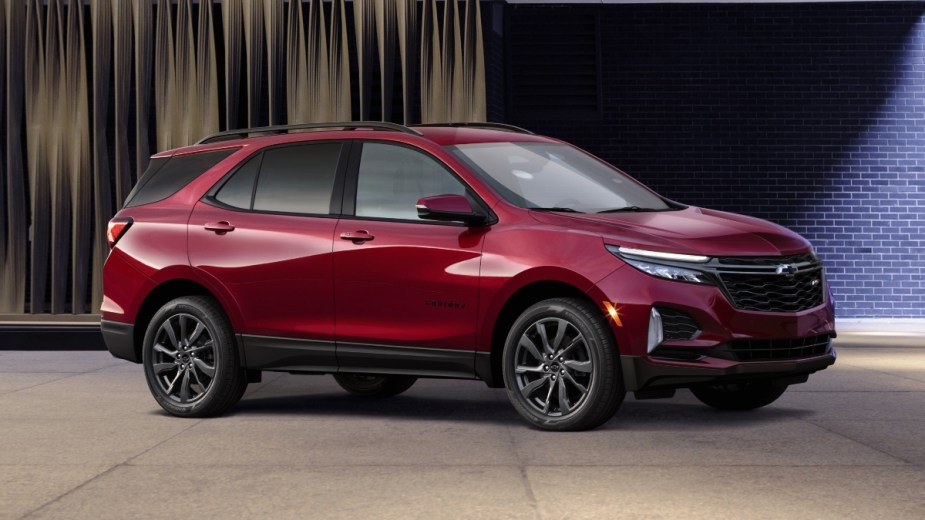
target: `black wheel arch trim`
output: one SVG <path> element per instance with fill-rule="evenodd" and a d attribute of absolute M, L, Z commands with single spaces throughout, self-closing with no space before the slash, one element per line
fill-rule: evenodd
<path fill-rule="evenodd" d="M 103 338 L 108 350 L 114 357 L 130 361 L 134 363 L 141 363 L 142 359 L 135 347 L 134 324 L 108 320 L 101 320 L 100 327 Z"/>

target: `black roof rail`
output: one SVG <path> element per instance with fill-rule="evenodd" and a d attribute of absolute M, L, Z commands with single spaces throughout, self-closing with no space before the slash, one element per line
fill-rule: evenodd
<path fill-rule="evenodd" d="M 492 129 L 502 130 L 532 135 L 536 135 L 534 133 L 521 127 L 502 123 L 488 122 L 447 122 L 445 123 L 431 123 L 410 125 L 413 127 L 466 127 Z"/>
<path fill-rule="evenodd" d="M 418 131 L 403 125 L 388 122 L 370 121 L 360 121 L 356 122 L 334 122 L 281 125 L 228 130 L 208 135 L 195 144 L 204 144 L 225 139 L 241 137 L 247 137 L 252 134 L 268 134 L 283 133 L 295 130 L 328 129 L 335 129 L 352 130 L 367 129 L 400 132 L 415 135 L 422 135 Z"/>

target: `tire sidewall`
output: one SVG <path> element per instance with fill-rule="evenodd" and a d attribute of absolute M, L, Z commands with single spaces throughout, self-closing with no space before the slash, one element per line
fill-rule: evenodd
<path fill-rule="evenodd" d="M 145 375 L 148 386 L 157 403 L 170 413 L 179 416 L 199 416 L 204 409 L 210 408 L 220 385 L 227 380 L 227 372 L 234 369 L 228 365 L 233 362 L 233 354 L 226 343 L 226 324 L 220 323 L 192 300 L 185 298 L 180 298 L 170 302 L 160 309 L 151 320 L 144 336 L 142 356 Z M 189 314 L 202 321 L 213 340 L 213 350 L 215 362 L 215 375 L 205 394 L 196 402 L 186 405 L 175 402 L 166 395 L 157 383 L 153 370 L 153 348 L 157 333 L 163 323 L 176 314 Z"/>
<path fill-rule="evenodd" d="M 547 300 L 529 307 L 512 325 L 505 342 L 502 359 L 503 378 L 510 400 L 520 414 L 537 427 L 550 430 L 570 430 L 585 422 L 588 415 L 594 412 L 594 400 L 606 397 L 602 395 L 603 374 L 605 369 L 604 348 L 613 348 L 602 341 L 594 327 L 587 323 L 587 317 L 579 312 L 568 302 L 560 300 L 551 301 Z M 578 410 L 563 417 L 552 417 L 542 416 L 532 408 L 518 388 L 514 370 L 516 349 L 520 338 L 528 328 L 538 321 L 546 318 L 560 318 L 565 319 L 575 326 L 584 337 L 592 364 L 592 379 L 588 394 Z"/>

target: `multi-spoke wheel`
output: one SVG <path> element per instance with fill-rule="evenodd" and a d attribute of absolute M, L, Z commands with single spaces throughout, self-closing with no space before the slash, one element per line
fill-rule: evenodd
<path fill-rule="evenodd" d="M 543 429 L 556 430 L 577 430 L 593 428 L 608 420 L 620 405 L 625 394 L 619 371 L 619 361 L 614 343 L 603 319 L 603 313 L 584 301 L 570 298 L 545 300 L 530 307 L 516 320 L 508 335 L 502 360 L 504 380 L 511 400 L 518 412 L 535 425 Z"/>
<path fill-rule="evenodd" d="M 384 375 L 341 373 L 336 373 L 333 378 L 343 389 L 353 394 L 365 397 L 383 398 L 397 395 L 407 390 L 416 382 L 417 378 L 410 376 Z"/>
<path fill-rule="evenodd" d="M 151 320 L 145 336 L 143 351 L 144 368 L 148 384 L 156 400 L 165 410 L 174 415 L 192 417 L 200 417 L 220 414 L 239 400 L 247 386 L 246 374 L 238 360 L 230 327 L 223 313 L 214 300 L 198 296 L 175 299 L 162 307 Z"/>

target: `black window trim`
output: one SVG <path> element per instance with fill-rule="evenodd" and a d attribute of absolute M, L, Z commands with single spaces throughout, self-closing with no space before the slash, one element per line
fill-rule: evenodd
<path fill-rule="evenodd" d="M 379 139 L 353 139 L 350 153 L 349 166 L 346 177 L 343 191 L 342 218 L 351 220 L 417 224 L 460 227 L 471 227 L 467 224 L 462 222 L 452 222 L 417 219 L 403 219 L 355 215 L 359 168 L 363 146 L 367 143 L 377 143 L 398 146 L 418 152 L 432 159 L 449 173 L 465 188 L 466 196 L 472 205 L 486 215 L 485 223 L 480 225 L 484 227 L 491 226 L 497 222 L 497 216 L 471 186 L 448 165 L 443 161 L 428 151 L 413 145 L 398 141 Z"/>
<path fill-rule="evenodd" d="M 353 145 L 352 139 L 320 139 L 316 140 L 299 141 L 267 146 L 259 149 L 244 158 L 212 186 L 200 200 L 204 203 L 227 210 L 246 213 L 322 218 L 340 218 L 343 198 L 344 184 Z M 342 145 L 336 168 L 328 214 L 312 213 L 284 212 L 253 209 L 257 187 L 261 173 L 264 152 L 275 149 L 294 146 L 300 146 L 323 143 L 327 144 L 336 143 Z M 223 188 L 226 182 L 242 168 L 245 164 L 259 155 L 260 156 L 257 174 L 255 176 L 251 195 L 250 208 L 242 208 L 223 203 L 216 198 L 217 193 Z"/>

